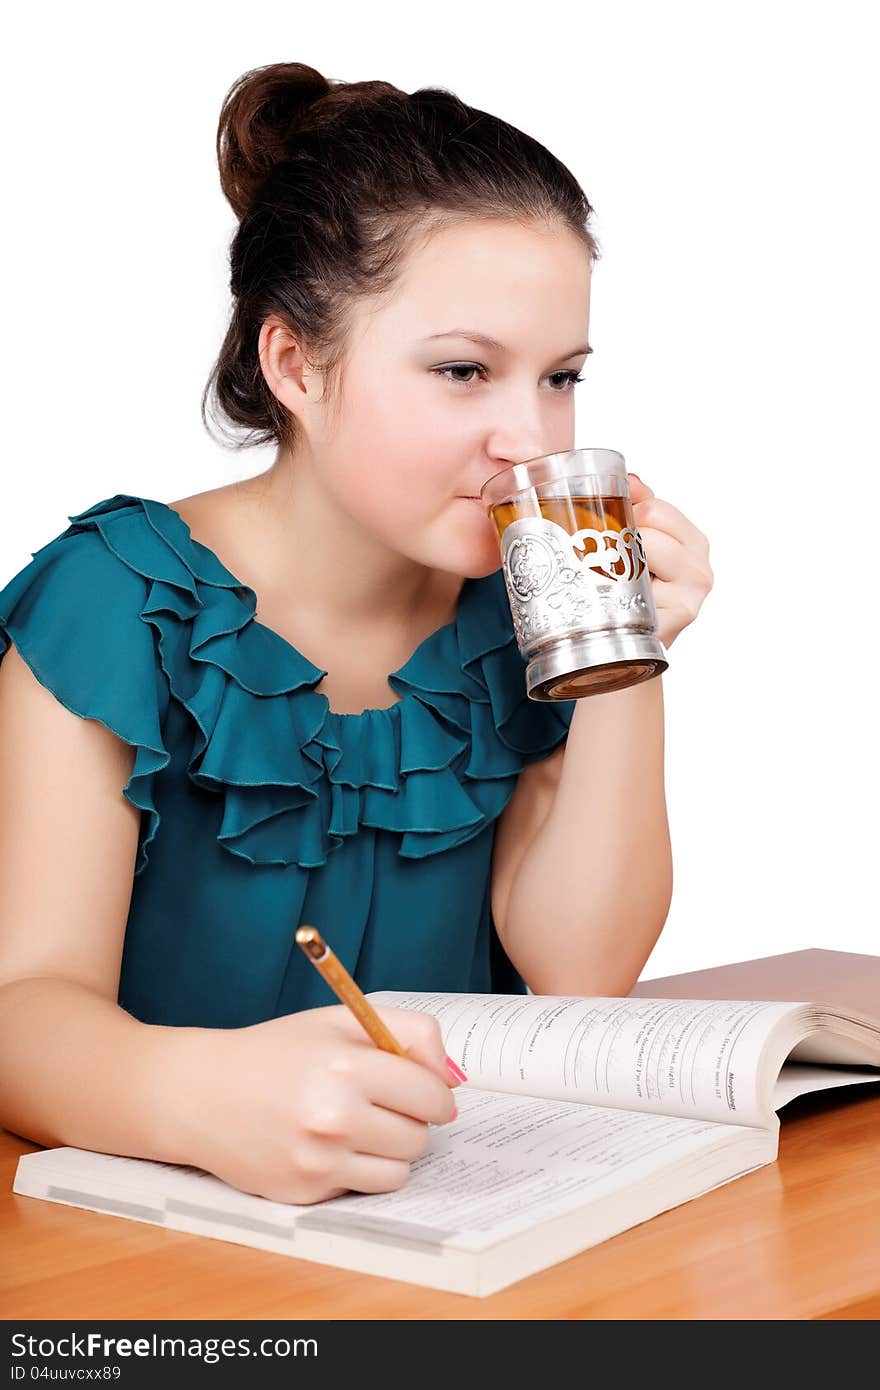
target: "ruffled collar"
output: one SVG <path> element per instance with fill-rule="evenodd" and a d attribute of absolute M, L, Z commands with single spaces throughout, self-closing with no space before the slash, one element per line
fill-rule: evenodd
<path fill-rule="evenodd" d="M 401 699 L 389 707 L 348 714 L 331 711 L 327 697 L 313 689 L 327 673 L 255 617 L 257 594 L 229 571 L 212 550 L 194 539 L 182 517 L 165 502 L 119 493 L 73 516 L 66 535 L 89 528 L 149 585 L 140 617 L 157 631 L 159 655 L 172 693 L 192 716 L 194 737 L 186 771 L 194 783 L 223 797 L 219 844 L 255 864 L 294 864 L 313 869 L 362 825 L 398 833 L 400 855 L 417 859 L 472 838 L 502 811 L 525 763 L 550 751 L 566 736 L 575 701 L 540 703 L 527 699 L 524 660 L 517 648 L 501 570 L 483 578 L 463 581 L 456 618 L 428 636 L 388 681 Z"/>

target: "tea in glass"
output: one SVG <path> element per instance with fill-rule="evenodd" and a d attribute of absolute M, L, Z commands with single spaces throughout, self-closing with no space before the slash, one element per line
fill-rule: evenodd
<path fill-rule="evenodd" d="M 527 694 L 535 700 L 569 699 L 625 687 L 661 674 L 669 665 L 656 633 L 656 614 L 645 552 L 635 523 L 624 458 L 617 450 L 584 448 L 545 456 L 506 469 L 486 482 L 480 494 L 496 528 L 501 546 L 504 575 L 519 649 L 529 659 L 526 674 Z"/>

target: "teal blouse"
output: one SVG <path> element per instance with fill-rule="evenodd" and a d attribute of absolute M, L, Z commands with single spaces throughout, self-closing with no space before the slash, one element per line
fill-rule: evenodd
<path fill-rule="evenodd" d="M 165 502 L 119 493 L 69 518 L 72 525 L 37 551 L 0 592 L 0 659 L 11 640 L 40 682 L 77 716 L 97 720 L 138 751 L 123 795 L 142 812 L 118 996 L 119 1005 L 145 1023 L 235 1028 L 337 1000 L 293 940 L 299 923 L 315 924 L 362 989 L 526 993 L 525 985 L 501 947 L 490 911 L 491 857 L 496 824 L 525 764 L 545 756 L 565 739 L 575 702 L 540 703 L 529 700 L 501 572 L 463 582 L 456 619 L 429 635 L 388 682 L 401 699 L 388 708 L 339 715 L 315 688 L 326 673 L 255 616 L 256 598 Z"/>

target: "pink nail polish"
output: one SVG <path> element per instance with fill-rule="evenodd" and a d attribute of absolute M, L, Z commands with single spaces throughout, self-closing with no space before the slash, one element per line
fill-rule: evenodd
<path fill-rule="evenodd" d="M 468 1078 L 452 1059 L 446 1055 L 446 1063 L 447 1069 L 452 1077 L 457 1081 L 462 1082 L 466 1082 Z"/>
<path fill-rule="evenodd" d="M 452 1114 L 451 1119 L 454 1119 L 453 1120 L 457 1117 L 459 1112 L 457 1107 L 455 1107 Z"/>

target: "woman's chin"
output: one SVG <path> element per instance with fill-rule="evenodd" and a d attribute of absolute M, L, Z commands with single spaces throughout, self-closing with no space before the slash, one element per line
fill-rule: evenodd
<path fill-rule="evenodd" d="M 481 565 L 479 572 L 472 577 L 478 578 L 485 577 L 500 570 L 502 566 L 501 556 L 496 543 L 494 547 L 492 555 L 487 558 L 485 563 Z"/>
<path fill-rule="evenodd" d="M 452 557 L 455 561 L 450 567 L 462 576 L 475 579 L 487 577 L 501 568 L 501 556 L 497 538 L 493 532 L 488 543 L 469 545 L 462 536 L 459 544 L 455 546 Z"/>
<path fill-rule="evenodd" d="M 457 498 L 444 515 L 442 527 L 434 530 L 429 548 L 421 550 L 422 563 L 466 578 L 484 578 L 501 568 L 501 551 L 496 529 L 481 504 L 465 498 Z"/>

